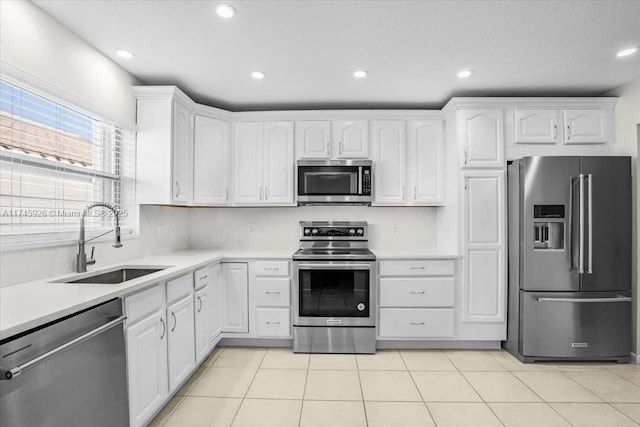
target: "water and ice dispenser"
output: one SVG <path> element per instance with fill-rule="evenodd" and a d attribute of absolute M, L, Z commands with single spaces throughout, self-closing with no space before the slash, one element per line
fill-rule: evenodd
<path fill-rule="evenodd" d="M 534 241 L 534 250 L 563 250 L 565 246 L 566 225 L 565 210 L 565 205 L 534 205 L 534 221 L 533 225 Z"/>

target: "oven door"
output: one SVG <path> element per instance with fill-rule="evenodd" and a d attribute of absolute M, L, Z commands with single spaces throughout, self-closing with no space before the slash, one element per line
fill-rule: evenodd
<path fill-rule="evenodd" d="M 376 300 L 376 261 L 334 261 L 316 261 L 294 261 L 293 297 L 294 309 L 294 326 L 375 326 Z"/>

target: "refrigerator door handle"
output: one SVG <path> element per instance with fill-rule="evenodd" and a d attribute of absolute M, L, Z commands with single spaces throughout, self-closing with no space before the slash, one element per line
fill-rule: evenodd
<path fill-rule="evenodd" d="M 579 180 L 579 270 L 578 268 L 579 273 L 584 273 L 584 227 L 585 223 L 584 200 L 584 174 L 579 174 L 578 178 Z"/>
<path fill-rule="evenodd" d="M 586 273 L 592 274 L 593 260 L 592 250 L 593 248 L 593 240 L 592 236 L 593 230 L 593 212 L 592 197 L 593 177 L 592 173 L 587 175 L 588 185 L 588 201 L 587 205 L 588 217 L 588 227 L 589 225 L 588 234 L 588 268 L 586 271 Z"/>
<path fill-rule="evenodd" d="M 612 303 L 625 302 L 629 302 L 633 299 L 630 297 L 626 297 L 618 296 L 620 297 L 602 298 L 564 298 L 542 297 L 538 297 L 535 299 L 539 302 L 565 302 L 588 303 Z"/>

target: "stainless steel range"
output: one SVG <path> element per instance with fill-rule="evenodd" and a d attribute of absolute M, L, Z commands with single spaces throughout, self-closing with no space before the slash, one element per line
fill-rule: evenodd
<path fill-rule="evenodd" d="M 368 248 L 367 222 L 300 222 L 300 249 L 293 255 L 294 277 L 293 283 L 294 309 L 293 327 L 294 335 L 293 352 L 310 353 L 375 353 L 376 289 L 376 276 L 377 272 L 375 256 Z"/>

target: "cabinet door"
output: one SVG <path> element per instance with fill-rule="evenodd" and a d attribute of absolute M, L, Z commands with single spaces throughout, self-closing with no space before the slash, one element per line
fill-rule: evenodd
<path fill-rule="evenodd" d="M 342 159 L 355 158 L 368 158 L 368 132 L 366 119 L 357 121 L 333 121 L 333 142 L 334 150 L 331 157 Z"/>
<path fill-rule="evenodd" d="M 465 167 L 472 168 L 480 167 L 491 168 L 504 167 L 503 116 L 503 110 L 499 109 L 470 109 L 461 111 L 461 131 L 463 147 L 463 162 Z"/>
<path fill-rule="evenodd" d="M 223 295 L 222 282 L 221 267 L 219 264 L 210 267 L 209 279 L 210 293 L 211 296 L 210 301 L 210 318 L 211 322 L 210 333 L 210 341 L 214 340 L 219 336 L 222 331 L 222 311 Z"/>
<path fill-rule="evenodd" d="M 505 318 L 506 266 L 505 261 L 505 210 L 504 171 L 479 172 L 465 173 L 463 183 L 464 187 L 464 259 L 462 297 L 462 320 L 470 322 L 504 322 Z"/>
<path fill-rule="evenodd" d="M 230 203 L 229 184 L 229 122 L 204 116 L 196 115 L 194 119 L 194 141 L 193 170 L 194 179 L 193 186 L 193 200 L 194 204 L 218 205 L 226 205 Z"/>
<path fill-rule="evenodd" d="M 222 263 L 223 283 L 223 319 L 222 332 L 248 333 L 248 271 L 246 263 Z"/>
<path fill-rule="evenodd" d="M 578 110 L 564 110 L 564 117 L 565 135 L 564 144 L 570 144 L 608 143 L 607 114 L 607 110 L 597 109 L 580 109 Z"/>
<path fill-rule="evenodd" d="M 555 144 L 558 140 L 559 110 L 551 109 L 514 109 L 515 141 L 516 144 Z"/>
<path fill-rule="evenodd" d="M 161 406 L 168 395 L 167 368 L 167 328 L 165 319 L 163 315 L 164 309 L 159 309 L 147 318 L 127 328 L 126 332 L 127 340 L 127 356 L 130 411 L 130 422 L 133 427 L 145 425 Z"/>
<path fill-rule="evenodd" d="M 294 154 L 293 131 L 293 122 L 286 121 L 284 122 L 267 122 L 264 126 L 264 192 L 264 202 L 270 204 L 288 204 L 293 205 L 294 201 Z"/>
<path fill-rule="evenodd" d="M 372 125 L 373 141 L 375 153 L 374 190 L 374 204 L 379 205 L 403 205 L 406 199 L 405 136 L 405 121 L 374 121 Z"/>
<path fill-rule="evenodd" d="M 212 300 L 209 286 L 207 285 L 196 292 L 194 296 L 195 310 L 195 341 L 196 363 L 199 363 L 208 353 L 210 343 L 211 329 L 211 304 Z"/>
<path fill-rule="evenodd" d="M 190 135 L 191 121 L 190 111 L 183 105 L 177 101 L 173 101 L 173 131 L 172 133 L 173 141 L 172 156 L 173 154 L 172 167 L 172 176 L 173 180 L 172 191 L 172 201 L 176 203 L 186 203 L 190 202 L 191 196 L 191 184 L 192 180 L 191 155 L 190 149 L 191 143 Z"/>
<path fill-rule="evenodd" d="M 169 329 L 168 340 L 169 389 L 172 393 L 185 379 L 187 379 L 195 367 L 194 304 L 193 293 L 186 297 L 167 307 L 167 325 Z"/>
<path fill-rule="evenodd" d="M 445 200 L 444 192 L 445 168 L 445 151 L 443 129 L 443 123 L 439 120 L 430 120 L 426 121 L 412 121 L 409 125 L 410 132 L 409 141 L 409 153 L 411 177 L 410 203 L 416 205 L 434 205 L 443 204 Z"/>
<path fill-rule="evenodd" d="M 296 150 L 297 159 L 329 159 L 331 156 L 331 121 L 298 121 L 295 128 Z"/>
<path fill-rule="evenodd" d="M 234 203 L 249 203 L 253 204 L 261 202 L 264 197 L 262 184 L 263 172 L 262 174 L 263 156 L 262 152 L 264 135 L 264 124 L 261 122 L 249 122 L 245 123 L 236 123 L 235 126 L 233 150 L 233 186 L 234 190 L 232 196 Z"/>

